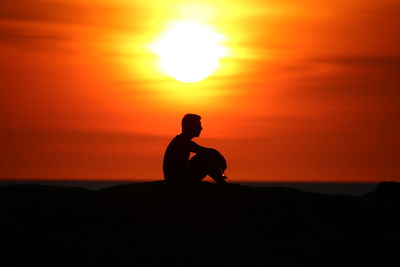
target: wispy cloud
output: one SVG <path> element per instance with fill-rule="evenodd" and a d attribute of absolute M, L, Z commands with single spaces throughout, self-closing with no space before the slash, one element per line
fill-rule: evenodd
<path fill-rule="evenodd" d="M 312 60 L 317 63 L 332 64 L 343 66 L 353 67 L 374 68 L 380 68 L 386 70 L 398 70 L 400 67 L 400 54 L 396 55 L 390 55 L 376 56 L 372 55 L 358 56 L 350 56 L 352 55 L 333 57 L 329 57 Z"/>
<path fill-rule="evenodd" d="M 86 10 L 85 6 L 72 2 L 37 0 L 6 0 L 0 2 L 0 19 L 4 21 L 26 21 L 48 23 L 78 23 L 82 22 Z"/>
<path fill-rule="evenodd" d="M 32 27 L 12 27 L 8 26 L 0 25 L 0 43 L 3 44 L 9 45 L 13 47 L 20 47 L 24 49 L 54 49 L 58 47 L 57 44 L 68 41 L 70 39 L 64 34 L 60 34 L 54 31 L 45 31 Z"/>
<path fill-rule="evenodd" d="M 34 0 L 6 0 L 0 2 L 0 21 L 5 22 L 26 22 L 48 24 L 76 25 L 83 26 L 88 26 L 121 29 L 132 29 L 133 23 L 145 17 L 146 13 L 144 9 L 135 2 L 130 2 L 123 5 L 114 3 L 111 1 L 107 3 L 103 1 L 99 2 L 85 2 L 72 0 L 68 1 Z"/>

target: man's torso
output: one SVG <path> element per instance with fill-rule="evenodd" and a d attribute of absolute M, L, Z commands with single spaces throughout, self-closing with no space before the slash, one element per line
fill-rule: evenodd
<path fill-rule="evenodd" d="M 193 152 L 195 146 L 199 146 L 196 143 L 185 137 L 181 135 L 176 135 L 169 144 L 164 154 L 163 167 L 164 176 L 165 180 L 182 180 L 187 178 L 188 172 L 188 164 L 190 156 L 190 152 Z"/>

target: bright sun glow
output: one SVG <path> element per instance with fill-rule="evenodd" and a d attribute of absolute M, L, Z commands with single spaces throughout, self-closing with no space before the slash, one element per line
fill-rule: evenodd
<path fill-rule="evenodd" d="M 190 83 L 198 82 L 206 78 L 218 69 L 219 59 L 227 54 L 227 49 L 220 44 L 224 41 L 224 36 L 219 33 L 210 26 L 205 24 L 191 21 L 178 21 L 173 23 L 169 27 L 151 47 L 154 52 L 160 57 L 160 65 L 162 69 L 166 74 L 179 81 Z"/>

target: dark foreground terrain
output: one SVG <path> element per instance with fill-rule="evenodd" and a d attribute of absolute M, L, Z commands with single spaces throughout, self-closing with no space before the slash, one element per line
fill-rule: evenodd
<path fill-rule="evenodd" d="M 400 266 L 400 183 L 380 183 L 375 191 L 360 197 L 311 193 L 289 188 L 270 187 L 266 188 L 253 188 L 232 184 L 225 186 L 206 183 L 198 184 L 151 182 L 117 186 L 95 191 L 81 188 L 34 185 L 17 185 L 0 187 L 1 265 L 30 266 L 40 265 L 64 266 L 287 266 Z"/>

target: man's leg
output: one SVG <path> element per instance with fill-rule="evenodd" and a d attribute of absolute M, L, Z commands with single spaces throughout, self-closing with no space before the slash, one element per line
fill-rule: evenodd
<path fill-rule="evenodd" d="M 206 168 L 204 167 L 205 165 L 205 161 L 203 157 L 197 154 L 196 155 L 192 157 L 189 161 L 189 172 L 190 180 L 198 182 L 202 181 L 207 175 L 208 174 Z"/>
<path fill-rule="evenodd" d="M 192 157 L 189 161 L 189 165 L 192 179 L 196 181 L 200 181 L 205 178 L 208 174 L 216 183 L 221 184 L 226 184 L 225 178 L 222 171 L 218 166 L 217 161 L 214 154 L 210 153 L 199 153 Z"/>

